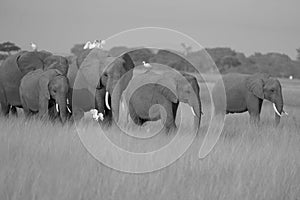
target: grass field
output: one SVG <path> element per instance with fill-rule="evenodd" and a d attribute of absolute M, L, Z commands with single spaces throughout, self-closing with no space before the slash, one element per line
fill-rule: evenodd
<path fill-rule="evenodd" d="M 266 102 L 263 106 L 260 127 L 251 127 L 248 123 L 248 114 L 228 115 L 226 119 L 226 123 L 220 139 L 211 153 L 203 160 L 198 160 L 198 153 L 203 137 L 203 132 L 196 138 L 191 146 L 180 159 L 169 166 L 158 171 L 142 174 L 123 173 L 107 167 L 97 161 L 87 151 L 80 140 L 73 124 L 62 125 L 38 120 L 27 120 L 22 117 L 0 118 L 0 199 L 31 199 L 46 199 L 78 200 L 87 199 L 131 199 L 235 199 L 289 199 L 293 200 L 300 199 L 300 88 L 292 81 L 282 80 L 284 98 L 287 103 L 285 110 L 290 113 L 288 117 L 283 117 L 281 123 L 277 128 L 273 128 L 274 112 L 270 104 Z M 173 136 L 160 135 L 155 143 L 147 144 L 147 140 L 137 144 L 112 132 L 110 138 L 116 143 L 131 151 L 141 152 L 147 150 L 152 150 L 168 143 Z M 86 120 L 77 126 L 86 130 L 86 134 L 97 130 L 95 123 Z M 203 119 L 201 131 L 205 131 L 209 118 L 209 114 Z M 204 112 L 209 113 L 209 102 L 204 102 Z M 184 123 L 188 123 L 189 117 L 183 116 Z M 125 166 L 127 160 L 122 160 Z"/>

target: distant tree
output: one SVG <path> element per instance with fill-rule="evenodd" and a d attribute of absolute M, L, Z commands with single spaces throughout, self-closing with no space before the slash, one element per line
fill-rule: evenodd
<path fill-rule="evenodd" d="M 83 51 L 85 51 L 83 48 L 85 44 L 83 43 L 81 44 L 76 44 L 70 49 L 72 50 L 70 50 L 73 55 L 77 56 L 81 55 Z"/>
<path fill-rule="evenodd" d="M 239 60 L 237 60 L 239 59 L 233 56 L 226 56 L 224 57 L 220 60 L 220 63 L 219 70 L 222 72 L 234 67 L 236 67 L 242 64 L 241 63 Z"/>
<path fill-rule="evenodd" d="M 8 53 L 6 54 L 11 55 L 11 52 L 18 51 L 22 49 L 13 43 L 8 41 L 8 42 L 1 43 L 0 46 L 0 51 L 3 52 Z"/>
<path fill-rule="evenodd" d="M 187 46 L 185 43 L 181 43 L 182 48 L 183 46 L 184 52 L 185 57 L 186 56 L 191 52 L 192 48 L 191 46 Z"/>
<path fill-rule="evenodd" d="M 4 60 L 9 56 L 6 54 L 0 54 L 0 61 L 3 60 Z"/>
<path fill-rule="evenodd" d="M 297 51 L 297 60 L 300 61 L 300 48 L 296 49 Z"/>
<path fill-rule="evenodd" d="M 177 70 L 182 71 L 195 72 L 195 69 L 193 65 L 187 60 L 177 52 L 173 51 L 165 50 L 160 50 L 151 58 L 150 58 L 149 62 L 158 63 L 165 65 L 169 65 L 168 66 Z"/>

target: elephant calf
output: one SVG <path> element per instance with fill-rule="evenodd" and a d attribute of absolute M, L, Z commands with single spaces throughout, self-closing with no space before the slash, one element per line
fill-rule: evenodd
<path fill-rule="evenodd" d="M 272 78 L 266 74 L 259 74 L 250 75 L 234 73 L 230 73 L 222 76 L 222 80 L 219 80 L 214 87 L 212 93 L 213 101 L 215 108 L 215 114 L 241 113 L 248 111 L 250 115 L 250 121 L 256 123 L 260 120 L 260 115 L 262 104 L 264 99 L 266 99 L 273 103 L 275 112 L 275 123 L 277 126 L 280 121 L 280 117 L 283 110 L 283 102 L 282 91 L 280 82 L 276 79 Z M 224 83 L 225 90 L 226 96 L 223 92 L 223 84 Z M 225 99 L 225 95 L 226 97 L 226 106 L 224 105 Z"/>
<path fill-rule="evenodd" d="M 56 109 L 59 110 L 60 118 L 63 123 L 67 120 L 67 94 L 69 89 L 69 85 L 68 80 L 66 76 L 62 75 L 60 71 L 56 69 L 52 69 L 45 71 L 38 69 L 27 74 L 22 78 L 19 90 L 20 94 L 21 101 L 24 111 L 27 116 L 33 113 L 39 113 L 39 116 L 44 116 L 48 111 L 51 106 L 48 105 L 56 105 Z"/>

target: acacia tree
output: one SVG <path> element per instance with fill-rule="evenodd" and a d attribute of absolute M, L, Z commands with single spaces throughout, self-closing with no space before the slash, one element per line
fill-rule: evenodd
<path fill-rule="evenodd" d="M 181 43 L 181 45 L 184 50 L 184 55 L 186 56 L 191 52 L 192 48 L 191 46 L 187 46 L 185 43 Z"/>
<path fill-rule="evenodd" d="M 83 51 L 85 51 L 83 48 L 85 44 L 83 43 L 81 44 L 76 44 L 70 49 L 72 50 L 70 50 L 73 55 L 77 56 L 81 55 Z"/>
<path fill-rule="evenodd" d="M 8 42 L 1 43 L 0 46 L 0 51 L 3 52 L 8 53 L 6 54 L 11 55 L 11 52 L 18 51 L 22 49 L 13 43 L 8 41 Z"/>
<path fill-rule="evenodd" d="M 297 60 L 300 61 L 300 48 L 296 49 L 297 51 Z"/>

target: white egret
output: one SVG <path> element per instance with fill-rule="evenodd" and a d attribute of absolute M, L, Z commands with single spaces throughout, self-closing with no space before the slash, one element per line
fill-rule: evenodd
<path fill-rule="evenodd" d="M 35 43 L 31 42 L 30 44 L 33 51 L 37 51 L 37 45 Z"/>

